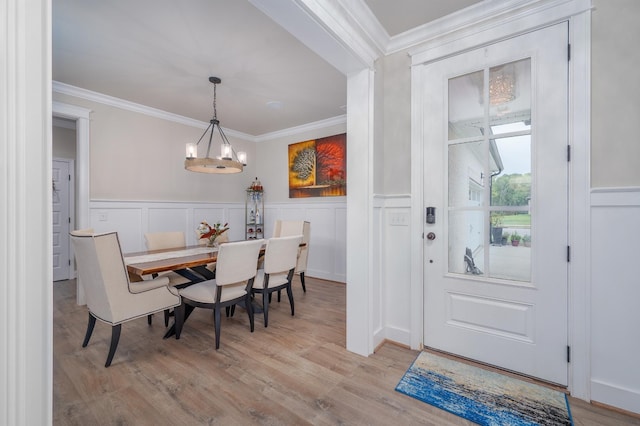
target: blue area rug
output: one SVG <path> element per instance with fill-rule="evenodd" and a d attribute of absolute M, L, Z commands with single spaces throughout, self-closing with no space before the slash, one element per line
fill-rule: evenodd
<path fill-rule="evenodd" d="M 397 391 L 481 425 L 573 425 L 567 398 L 565 394 L 548 388 L 516 379 L 422 351 L 396 387 Z"/>

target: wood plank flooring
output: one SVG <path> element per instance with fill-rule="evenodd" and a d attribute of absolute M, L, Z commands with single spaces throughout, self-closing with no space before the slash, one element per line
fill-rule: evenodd
<path fill-rule="evenodd" d="M 180 340 L 162 338 L 165 331 L 162 315 L 156 315 L 151 327 L 144 318 L 123 324 L 119 347 L 110 368 L 104 367 L 111 335 L 110 327 L 98 321 L 89 345 L 81 348 L 87 321 L 87 308 L 75 304 L 75 281 L 54 282 L 53 425 L 207 425 L 214 424 L 237 425 L 332 425 L 339 424 L 368 425 L 406 424 L 437 425 L 471 425 L 468 421 L 396 392 L 394 388 L 419 352 L 386 343 L 372 356 L 364 357 L 345 351 L 345 288 L 343 284 L 307 278 L 307 293 L 303 293 L 299 281 L 294 278 L 295 316 L 291 317 L 287 297 L 270 305 L 269 328 L 263 327 L 262 315 L 256 315 L 255 332 L 250 334 L 246 312 L 238 308 L 233 318 L 222 318 L 220 350 L 214 350 L 213 316 L 210 310 L 196 309 L 185 325 Z M 607 425 L 640 425 L 640 420 L 571 398 L 571 408 L 576 426 Z"/>

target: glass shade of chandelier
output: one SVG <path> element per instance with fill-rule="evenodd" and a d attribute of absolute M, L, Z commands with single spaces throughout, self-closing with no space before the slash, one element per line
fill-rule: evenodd
<path fill-rule="evenodd" d="M 209 81 L 214 84 L 213 117 L 209 123 L 209 125 L 200 138 L 196 143 L 187 143 L 186 148 L 185 170 L 203 173 L 235 173 L 242 172 L 247 160 L 246 152 L 241 151 L 236 154 L 233 148 L 229 142 L 217 118 L 216 101 L 216 86 L 221 83 L 221 79 L 217 77 L 209 77 Z M 221 139 L 220 153 L 219 157 L 210 157 L 212 144 L 216 129 Z M 198 146 L 205 137 L 209 133 L 207 149 L 205 157 L 198 157 Z"/>

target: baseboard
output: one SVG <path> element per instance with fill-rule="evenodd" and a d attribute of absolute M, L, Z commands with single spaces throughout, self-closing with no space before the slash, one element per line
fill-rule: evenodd
<path fill-rule="evenodd" d="M 626 411 L 635 415 L 640 415 L 640 391 L 621 387 L 610 383 L 606 383 L 596 380 L 591 380 L 591 398 L 592 402 L 609 406 Z"/>

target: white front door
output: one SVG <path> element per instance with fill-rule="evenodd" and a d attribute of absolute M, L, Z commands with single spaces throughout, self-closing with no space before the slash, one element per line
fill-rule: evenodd
<path fill-rule="evenodd" d="M 567 132 L 568 23 L 562 23 L 423 66 L 424 98 L 424 208 L 435 207 L 435 223 L 425 223 L 424 345 L 562 385 L 567 385 L 567 255 L 568 139 Z"/>
<path fill-rule="evenodd" d="M 63 160 L 53 160 L 52 167 L 52 188 L 53 194 L 52 199 L 53 214 L 52 212 L 53 270 L 53 280 L 56 281 L 70 279 L 70 246 L 69 242 L 70 222 L 70 162 Z"/>

